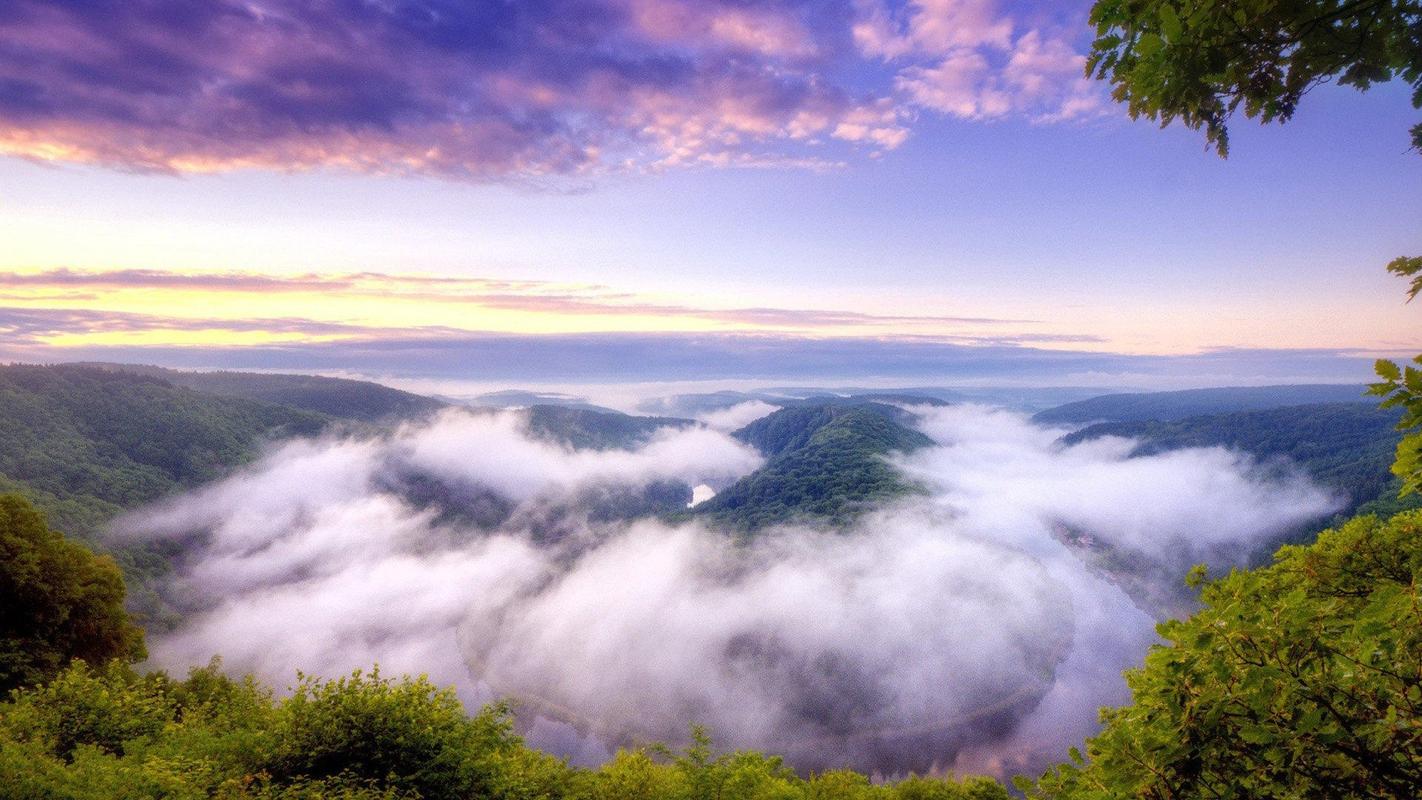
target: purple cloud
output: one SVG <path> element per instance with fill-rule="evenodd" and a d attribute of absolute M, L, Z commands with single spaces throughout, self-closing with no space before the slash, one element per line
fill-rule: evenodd
<path fill-rule="evenodd" d="M 1010 111 L 1071 116 L 1082 100 L 1061 86 L 1080 59 L 1049 25 L 1022 26 L 987 0 L 933 0 L 887 5 L 872 0 L 560 0 L 485 2 L 454 0 L 286 0 L 187 2 L 173 0 L 13 0 L 0 6 L 0 152 L 36 159 L 98 163 L 132 169 L 183 172 L 251 167 L 297 169 L 324 167 L 488 180 L 690 165 L 833 165 L 854 152 L 887 150 L 903 142 L 916 107 L 969 117 L 998 117 Z"/>

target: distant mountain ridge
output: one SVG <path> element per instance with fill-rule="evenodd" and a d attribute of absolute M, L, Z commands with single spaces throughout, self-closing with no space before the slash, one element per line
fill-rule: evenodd
<path fill-rule="evenodd" d="M 1249 453 L 1262 462 L 1285 457 L 1318 483 L 1339 493 L 1346 499 L 1342 515 L 1372 510 L 1390 514 L 1406 506 L 1397 500 L 1398 483 L 1389 470 L 1400 434 L 1395 428 L 1401 413 L 1394 409 L 1383 410 L 1366 403 L 1325 403 L 1190 417 L 1184 419 L 1097 423 L 1064 436 L 1061 443 L 1069 445 L 1109 435 L 1139 439 L 1134 455 L 1145 455 L 1183 448 L 1220 446 Z"/>
<path fill-rule="evenodd" d="M 485 393 L 462 399 L 462 403 L 474 407 L 504 409 L 531 408 L 537 406 L 552 406 L 610 413 L 619 413 L 613 409 L 593 404 L 583 397 L 558 393 L 539 392 L 524 390 L 511 389 Z"/>
<path fill-rule="evenodd" d="M 1168 421 L 1203 415 L 1262 410 L 1300 405 L 1347 402 L 1370 403 L 1364 385 L 1332 384 L 1310 384 L 1251 387 L 1229 387 L 1141 393 L 1109 394 L 1065 404 L 1037 413 L 1032 419 L 1039 424 L 1083 425 L 1100 422 Z"/>
<path fill-rule="evenodd" d="M 1105 389 L 1080 387 L 910 387 L 882 388 L 852 387 L 823 388 L 814 387 L 782 387 L 754 390 L 723 390 L 712 392 L 678 394 L 649 398 L 638 404 L 637 410 L 644 413 L 677 416 L 694 416 L 723 410 L 744 403 L 757 401 L 781 407 L 799 404 L 837 401 L 852 404 L 872 400 L 910 405 L 938 405 L 956 403 L 975 403 L 1000 406 L 1028 413 L 1054 408 L 1064 403 L 1101 396 Z"/>
<path fill-rule="evenodd" d="M 75 365 L 97 369 L 156 377 L 171 384 L 215 395 L 239 398 L 315 412 L 338 418 L 368 422 L 378 422 L 421 417 L 438 411 L 449 406 L 443 401 L 367 381 L 310 375 L 229 371 L 189 371 L 146 365 L 89 362 Z"/>
<path fill-rule="evenodd" d="M 684 428 L 698 424 L 691 420 L 667 417 L 633 416 L 614 411 L 606 411 L 574 406 L 536 405 L 527 409 L 529 430 L 535 437 L 557 442 L 573 449 L 607 450 L 612 449 L 631 449 L 646 443 L 649 438 L 663 428 Z"/>

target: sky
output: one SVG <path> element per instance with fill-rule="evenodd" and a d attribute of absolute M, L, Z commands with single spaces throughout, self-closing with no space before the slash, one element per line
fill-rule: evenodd
<path fill-rule="evenodd" d="M 1102 84 L 1083 78 L 1088 3 L 974 0 L 763 2 L 748 0 L 550 0 L 534 3 L 325 0 L 317 2 L 14 2 L 0 10 L 0 360 L 132 360 L 178 366 L 318 371 L 389 378 L 506 381 L 819 378 L 1138 385 L 1366 380 L 1371 358 L 1422 351 L 1417 314 L 1383 264 L 1422 246 L 1422 158 L 1408 150 L 1407 128 L 1417 120 L 1405 86 L 1385 84 L 1366 93 L 1324 85 L 1282 126 L 1234 120 L 1230 158 L 1221 160 L 1195 131 L 1129 119 Z"/>

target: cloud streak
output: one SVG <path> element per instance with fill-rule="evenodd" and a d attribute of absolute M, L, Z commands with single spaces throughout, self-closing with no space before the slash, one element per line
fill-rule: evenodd
<path fill-rule="evenodd" d="M 413 274 L 351 273 L 281 275 L 255 272 L 174 272 L 138 269 L 80 271 L 63 268 L 0 273 L 0 318 L 0 325 L 10 329 L 19 344 L 63 336 L 71 345 L 95 334 L 229 330 L 256 333 L 268 324 L 270 333 L 366 339 L 382 336 L 436 336 L 475 331 L 553 332 L 614 329 L 735 330 L 825 335 L 861 331 L 879 336 L 921 332 L 977 339 L 968 331 L 991 330 L 995 339 L 1016 340 L 1025 335 L 1040 341 L 1084 341 L 1088 339 L 1033 331 L 1042 324 L 1037 320 L 943 314 L 894 314 L 827 308 L 748 307 L 704 305 L 649 297 L 600 285 Z M 167 339 L 181 344 L 181 335 Z"/>
<path fill-rule="evenodd" d="M 27 361 L 104 360 L 137 361 L 175 367 L 337 371 L 405 379 L 482 379 L 565 383 L 727 379 L 977 381 L 1143 386 L 1168 377 L 1172 386 L 1335 381 L 1359 382 L 1368 378 L 1371 359 L 1392 353 L 1338 349 L 1212 349 L 1189 355 L 1130 355 L 1111 352 L 1111 339 L 1026 318 L 933 314 L 881 313 L 833 308 L 721 307 L 645 296 L 601 285 L 395 273 L 292 274 L 50 269 L 0 273 L 0 359 Z"/>
<path fill-rule="evenodd" d="M 227 665 L 283 682 L 298 668 L 331 675 L 377 660 L 387 669 L 428 671 L 472 700 L 512 694 L 536 735 L 588 756 L 602 743 L 683 739 L 690 720 L 708 724 L 724 746 L 774 748 L 804 769 L 848 764 L 888 772 L 954 767 L 1008 772 L 1040 765 L 1094 729 L 1096 706 L 1124 700 L 1120 670 L 1137 662 L 1154 636 L 1151 611 L 1089 557 L 1093 549 L 1111 547 L 1155 568 L 1143 579 L 1173 587 L 1193 559 L 1228 564 L 1264 539 L 1329 511 L 1334 500 L 1302 478 L 1258 473 L 1248 459 L 1216 449 L 1131 458 L 1129 442 L 1103 441 L 1063 448 L 1055 444 L 1059 431 L 1037 428 L 1018 416 L 976 407 L 922 409 L 922 428 L 940 444 L 901 462 L 930 493 L 883 509 L 846 533 L 791 525 L 743 542 L 696 524 L 598 517 L 588 511 L 598 500 L 664 480 L 722 485 L 760 460 L 726 435 L 704 428 L 670 430 L 629 451 L 575 452 L 529 437 L 516 414 L 454 413 L 380 437 L 290 443 L 240 475 L 123 521 L 125 535 L 177 537 L 192 544 L 167 595 L 188 612 L 185 623 L 151 644 L 157 663 L 176 668 L 223 652 Z"/>
<path fill-rule="evenodd" d="M 1141 386 L 1172 387 L 1332 382 L 1363 383 L 1371 373 L 1374 354 L 1332 349 L 1273 349 L 1208 351 L 1194 355 L 1158 356 L 1043 349 L 1024 345 L 885 338 L 813 338 L 779 335 L 721 334 L 584 334 L 536 336 L 456 333 L 439 336 L 402 335 L 326 342 L 304 341 L 247 345 L 147 345 L 111 343 L 56 347 L 5 343 L 0 346 L 0 359 L 36 362 L 99 360 L 151 363 L 178 368 L 213 368 L 325 372 L 378 376 L 393 380 L 516 382 L 568 386 L 580 383 L 735 380 L 924 382 L 935 384 Z"/>
<path fill-rule="evenodd" d="M 894 9 L 876 2 L 629 0 L 558 0 L 536 3 L 470 3 L 436 0 L 203 3 L 15 0 L 0 12 L 0 152 L 39 160 L 96 163 L 128 169 L 182 173 L 253 167 L 288 170 L 327 167 L 377 173 L 424 174 L 464 180 L 516 180 L 693 165 L 833 167 L 855 153 L 879 153 L 903 143 L 918 108 L 981 119 L 1014 112 L 1067 115 L 1061 85 L 1079 62 L 1068 44 L 1039 25 L 1024 28 L 1008 11 L 979 0 L 925 0 Z"/>

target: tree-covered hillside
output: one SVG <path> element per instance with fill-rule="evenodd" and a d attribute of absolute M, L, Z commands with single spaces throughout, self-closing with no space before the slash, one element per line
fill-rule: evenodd
<path fill-rule="evenodd" d="M 1366 387 L 1359 385 L 1316 384 L 1251 387 L 1228 387 L 1162 392 L 1111 394 L 1065 404 L 1036 414 L 1033 419 L 1040 424 L 1065 425 L 1083 425 L 1092 423 L 1157 420 L 1166 421 L 1201 415 L 1239 412 L 1311 404 L 1345 402 L 1367 402 Z"/>
<path fill-rule="evenodd" d="M 574 407 L 551 405 L 534 405 L 527 410 L 529 415 L 528 428 L 535 436 L 560 443 L 575 449 L 630 449 L 645 443 L 657 430 L 668 427 L 681 428 L 696 424 L 690 420 L 666 417 L 633 416 L 613 411 L 603 411 Z"/>
<path fill-rule="evenodd" d="M 195 372 L 169 369 L 155 366 L 98 363 L 90 365 L 98 368 L 147 375 L 161 379 L 169 383 L 209 394 L 239 398 L 315 412 L 338 418 L 370 422 L 415 418 L 435 412 L 449 405 L 440 400 L 399 390 L 372 382 L 310 375 L 257 373 L 234 371 Z"/>
<path fill-rule="evenodd" d="M 1063 437 L 1065 445 L 1109 435 L 1140 439 L 1136 454 L 1143 455 L 1181 448 L 1221 446 L 1249 453 L 1267 467 L 1272 460 L 1283 458 L 1303 469 L 1315 481 L 1338 492 L 1346 502 L 1341 514 L 1349 516 L 1365 504 L 1374 503 L 1366 510 L 1395 511 L 1398 485 L 1389 468 L 1399 434 L 1395 428 L 1400 413 L 1361 403 L 1333 403 L 1194 417 L 1172 421 L 1115 422 L 1092 425 Z"/>
<path fill-rule="evenodd" d="M 238 398 L 216 396 L 177 386 L 158 378 L 91 367 L 0 365 L 0 491 L 21 491 L 46 513 L 50 524 L 70 535 L 89 536 L 117 513 L 220 477 L 256 455 L 263 441 L 319 432 L 331 419 L 320 414 Z"/>
<path fill-rule="evenodd" d="M 905 425 L 911 416 L 899 408 L 877 403 L 848 404 L 836 402 L 828 404 L 792 406 L 768 415 L 735 432 L 735 436 L 760 450 L 768 459 L 766 464 L 697 507 L 695 512 L 723 525 L 745 531 L 798 518 L 813 518 L 840 524 L 878 503 L 914 490 L 883 457 L 892 452 L 906 452 L 933 444 L 931 439 Z"/>

